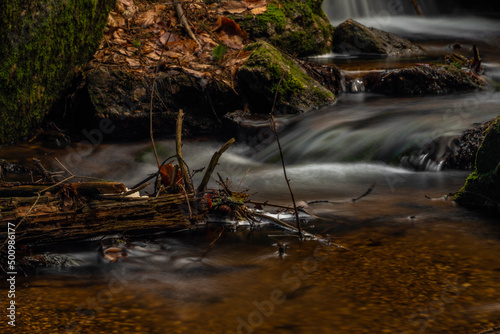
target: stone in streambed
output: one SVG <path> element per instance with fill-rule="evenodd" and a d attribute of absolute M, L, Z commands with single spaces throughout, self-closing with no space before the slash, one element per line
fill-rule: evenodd
<path fill-rule="evenodd" d="M 151 84 L 154 79 L 152 74 L 140 73 L 102 66 L 87 75 L 87 81 L 85 87 L 78 93 L 79 97 L 83 102 L 79 105 L 73 118 L 84 118 L 80 123 L 88 127 L 94 127 L 104 119 L 109 119 L 111 123 L 109 133 L 105 134 L 107 138 L 145 138 L 149 136 L 149 123 L 151 103 Z M 153 106 L 153 123 L 154 133 L 158 135 L 170 135 L 174 133 L 178 110 L 183 109 L 185 113 L 185 129 L 187 133 L 206 134 L 213 134 L 222 128 L 221 118 L 225 113 L 233 110 L 239 106 L 236 93 L 228 86 L 218 84 L 207 74 L 194 71 L 190 72 L 179 68 L 160 72 L 156 79 Z"/>
<path fill-rule="evenodd" d="M 367 27 L 351 19 L 348 19 L 335 28 L 333 36 L 333 51 L 341 53 L 361 53 L 372 54 L 395 55 L 404 55 L 419 54 L 424 51 L 421 47 L 392 33 L 385 32 L 379 29 Z"/>
<path fill-rule="evenodd" d="M 469 91 L 482 90 L 488 87 L 486 81 L 482 78 L 465 70 L 456 67 L 452 65 L 437 66 L 429 65 L 421 65 L 410 68 L 372 72 L 363 77 L 366 88 L 371 92 L 384 94 L 407 95 L 433 94 L 448 93 L 462 91 Z"/>
<path fill-rule="evenodd" d="M 334 94 L 309 76 L 293 59 L 266 42 L 257 42 L 246 47 L 245 50 L 251 53 L 245 64 L 239 68 L 236 75 L 238 80 L 238 91 L 247 98 L 252 113 L 269 113 L 272 108 L 276 92 L 279 87 L 275 108 L 277 112 L 288 113 L 297 113 L 310 111 L 335 101 Z"/>

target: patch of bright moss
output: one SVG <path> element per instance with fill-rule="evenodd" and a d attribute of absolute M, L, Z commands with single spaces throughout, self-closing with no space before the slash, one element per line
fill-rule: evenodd
<path fill-rule="evenodd" d="M 257 16 L 257 26 L 260 32 L 264 32 L 267 31 L 267 26 L 268 24 L 272 25 L 277 33 L 279 33 L 283 31 L 285 27 L 286 23 L 286 17 L 283 11 L 279 9 L 275 4 L 269 4 L 266 12 L 262 14 Z"/>
<path fill-rule="evenodd" d="M 274 95 L 279 85 L 279 91 L 277 99 L 277 105 L 285 109 L 299 111 L 305 111 L 325 104 L 335 99 L 334 94 L 322 86 L 306 74 L 290 57 L 286 56 L 277 49 L 266 42 L 259 42 L 247 46 L 244 50 L 252 52 L 244 66 L 240 68 L 238 74 L 240 79 L 245 82 L 252 94 L 259 94 L 266 103 L 261 103 L 262 107 L 265 111 L 269 112 L 274 99 Z"/>
<path fill-rule="evenodd" d="M 2 5 L 2 25 L 0 25 L 0 92 L 0 143 L 10 142 L 28 135 L 31 129 L 37 126 L 53 103 L 57 100 L 75 74 L 77 67 L 85 63 L 95 51 L 101 39 L 109 12 L 114 6 L 116 0 L 77 0 L 73 1 L 57 0 L 34 1 L 6 0 Z"/>

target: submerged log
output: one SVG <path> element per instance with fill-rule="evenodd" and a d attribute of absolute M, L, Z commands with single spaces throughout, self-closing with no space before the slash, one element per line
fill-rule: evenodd
<path fill-rule="evenodd" d="M 192 224 L 184 216 L 181 209 L 186 200 L 184 194 L 171 194 L 155 198 L 147 197 L 103 197 L 99 192 L 109 193 L 109 189 L 126 188 L 123 184 L 112 182 L 98 182 L 100 187 L 95 187 L 95 181 L 86 184 L 67 184 L 66 187 L 74 185 L 79 194 L 75 196 L 64 193 L 55 196 L 50 194 L 33 196 L 40 191 L 40 186 L 22 186 L 7 188 L 0 187 L 0 191 L 4 194 L 0 200 L 0 240 L 7 240 L 8 227 L 16 226 L 15 236 L 17 243 L 45 243 L 81 240 L 99 236 L 121 233 L 151 232 L 181 229 Z M 3 196 L 9 192 L 11 196 Z"/>
<path fill-rule="evenodd" d="M 41 185 L 35 184 L 24 185 L 6 184 L 0 184 L 0 199 L 3 199 L 11 197 L 23 197 L 36 196 L 39 192 L 43 192 L 46 188 L 50 193 L 56 193 L 65 187 L 67 187 L 69 184 L 64 184 L 46 183 Z M 116 194 L 125 192 L 127 189 L 123 183 L 115 182 L 81 182 L 79 183 L 71 183 L 70 185 L 77 191 L 77 193 L 83 196 L 93 196 L 103 194 Z"/>

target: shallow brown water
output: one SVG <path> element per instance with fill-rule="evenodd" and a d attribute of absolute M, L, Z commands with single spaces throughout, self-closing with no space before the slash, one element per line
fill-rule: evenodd
<path fill-rule="evenodd" d="M 81 333 L 374 333 L 469 333 L 500 323 L 500 266 L 497 261 L 500 250 L 499 229 L 486 219 L 479 223 L 474 219 L 458 222 L 429 218 L 405 219 L 377 214 L 370 219 L 356 223 L 343 216 L 328 222 L 315 222 L 317 229 L 327 229 L 333 241 L 349 248 L 353 252 L 311 241 L 299 242 L 290 237 L 285 239 L 290 247 L 284 258 L 279 260 L 269 232 L 247 232 L 227 233 L 201 262 L 200 257 L 213 235 L 201 233 L 178 239 L 166 238 L 142 245 L 147 249 L 130 249 L 130 256 L 119 264 L 94 264 L 89 267 L 53 270 L 18 280 L 18 332 L 23 333 L 61 333 L 66 328 L 81 329 Z M 446 211 L 454 211 L 450 203 L 440 205 Z M 361 202 L 360 209 L 368 209 Z"/>

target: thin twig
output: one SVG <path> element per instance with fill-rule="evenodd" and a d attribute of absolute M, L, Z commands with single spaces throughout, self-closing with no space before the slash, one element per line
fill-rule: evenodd
<path fill-rule="evenodd" d="M 178 0 L 174 1 L 174 6 L 178 17 L 182 25 L 186 31 L 188 35 L 192 38 L 199 47 L 201 47 L 200 43 L 199 42 L 191 29 L 187 20 L 181 4 L 181 0 Z"/>
<path fill-rule="evenodd" d="M 193 191 L 193 186 L 190 179 L 186 164 L 183 158 L 182 147 L 182 130 L 184 114 L 182 109 L 180 109 L 178 115 L 176 125 L 176 152 L 181 172 L 187 192 L 192 193 Z"/>
<path fill-rule="evenodd" d="M 214 153 L 208 166 L 206 170 L 203 178 L 198 188 L 198 193 L 202 193 L 201 194 L 205 193 L 207 185 L 213 172 L 217 165 L 220 158 L 225 151 L 235 142 L 235 138 L 232 138 L 228 141 L 223 145 L 222 145 L 220 149 Z"/>
<path fill-rule="evenodd" d="M 244 174 L 238 185 L 238 186 L 236 190 L 238 192 L 241 185 L 248 172 L 249 172 L 251 168 L 248 168 Z"/>
<path fill-rule="evenodd" d="M 215 243 L 222 235 L 225 230 L 225 229 L 223 226 L 219 234 L 208 246 L 204 253 L 201 257 L 201 259 L 204 259 L 209 252 L 212 248 Z"/>
<path fill-rule="evenodd" d="M 185 196 L 187 205 L 188 207 L 189 215 L 189 219 L 192 220 L 193 216 L 193 215 L 190 204 L 188 194 L 185 188 L 182 184 L 179 184 L 182 189 Z"/>
<path fill-rule="evenodd" d="M 295 213 L 297 227 L 299 235 L 301 239 L 303 238 L 298 211 L 294 196 L 289 180 L 287 176 L 283 153 L 279 139 L 276 123 L 273 115 L 276 102 L 279 90 L 281 84 L 285 74 L 283 74 L 277 86 L 273 104 L 272 109 L 270 114 L 270 118 L 271 124 L 275 137 L 279 150 L 285 180 L 287 184 L 289 190 L 293 205 Z"/>
<path fill-rule="evenodd" d="M 168 38 L 163 47 L 159 58 L 157 62 L 157 64 L 154 75 L 151 89 L 150 108 L 150 137 L 152 144 L 157 164 L 158 170 L 161 167 L 155 143 L 153 133 L 153 106 L 155 87 L 161 61 L 165 50 L 165 48 L 169 41 L 172 34 L 169 34 Z"/>

